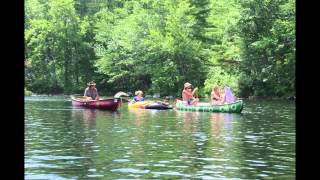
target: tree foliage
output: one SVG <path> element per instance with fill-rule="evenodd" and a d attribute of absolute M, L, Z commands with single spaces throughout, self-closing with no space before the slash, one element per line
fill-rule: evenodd
<path fill-rule="evenodd" d="M 196 0 L 116 0 L 112 1 L 94 0 L 25 0 L 25 76 L 26 88 L 35 93 L 81 93 L 88 81 L 95 80 L 99 89 L 109 95 L 117 91 L 133 91 L 139 88 L 148 93 L 161 93 L 161 95 L 181 95 L 183 83 L 187 81 L 200 88 L 201 95 L 209 94 L 213 85 L 217 84 L 221 86 L 228 85 L 240 96 L 278 96 L 295 95 L 295 2 L 291 0 Z"/>
<path fill-rule="evenodd" d="M 97 54 L 100 58 L 97 63 L 100 72 L 107 75 L 110 83 L 114 83 L 115 88 L 127 90 L 134 89 L 139 89 L 150 90 L 150 92 L 160 92 L 163 94 L 172 94 L 177 95 L 181 88 L 181 84 L 187 80 L 192 80 L 194 84 L 199 85 L 204 81 L 204 75 L 201 71 L 203 66 L 202 59 L 198 56 L 201 49 L 201 42 L 191 36 L 192 31 L 192 27 L 195 23 L 195 19 L 192 15 L 188 15 L 192 8 L 190 4 L 186 1 L 181 1 L 177 4 L 170 1 L 158 1 L 146 3 L 143 1 L 139 2 L 127 2 L 124 7 L 115 9 L 113 13 L 106 9 L 97 14 L 98 21 L 97 26 L 96 41 L 98 42 L 95 49 Z"/>
<path fill-rule="evenodd" d="M 33 1 L 26 3 L 26 9 L 30 9 L 30 14 L 36 14 L 42 9 L 47 9 L 47 12 L 43 12 L 42 15 L 34 16 L 27 16 L 28 27 L 25 31 L 25 42 L 27 47 L 26 52 L 26 59 L 29 65 L 26 69 L 26 83 L 30 90 L 37 93 L 56 93 L 76 91 L 81 86 L 90 79 L 93 73 L 93 62 L 89 62 L 94 58 L 94 52 L 89 42 L 85 42 L 85 36 L 87 32 L 87 20 L 80 21 L 80 19 L 74 8 L 74 2 L 71 0 L 53 0 L 51 1 L 47 1 L 46 4 L 39 4 L 39 2 Z M 38 8 L 32 8 L 35 3 Z"/>
<path fill-rule="evenodd" d="M 240 82 L 242 89 L 252 89 L 250 90 L 254 95 L 261 96 L 282 96 L 288 94 L 295 95 L 295 6 L 294 1 L 277 0 L 273 1 L 263 0 L 252 1 L 246 0 L 241 1 L 242 11 L 242 17 L 239 22 L 240 34 L 243 40 L 242 52 L 243 60 L 242 66 L 241 68 L 245 75 L 240 79 L 244 79 L 245 81 Z"/>

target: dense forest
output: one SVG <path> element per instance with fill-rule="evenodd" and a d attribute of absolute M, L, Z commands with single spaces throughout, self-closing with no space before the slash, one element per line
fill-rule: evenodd
<path fill-rule="evenodd" d="M 181 96 L 183 84 L 187 81 L 199 88 L 199 95 L 204 96 L 209 94 L 213 85 L 217 84 L 223 87 L 228 84 L 238 96 L 243 97 L 253 96 L 274 97 L 290 97 L 295 96 L 295 0 L 290 0 L 114 0 L 25 0 L 25 90 L 40 94 L 68 94 L 83 93 L 86 83 L 93 80 L 97 83 L 97 87 L 101 95 L 112 95 L 118 91 L 133 92 L 139 88 L 147 94 L 159 93 L 163 95 Z"/>

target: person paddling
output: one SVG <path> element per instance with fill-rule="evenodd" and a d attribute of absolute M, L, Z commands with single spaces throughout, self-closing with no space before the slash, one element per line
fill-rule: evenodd
<path fill-rule="evenodd" d="M 191 84 L 188 82 L 187 81 L 184 85 L 184 90 L 182 92 L 182 97 L 183 101 L 184 101 L 189 105 L 196 105 L 199 101 L 199 99 L 194 97 L 194 95 L 197 90 L 197 88 L 195 88 L 192 92 L 192 84 Z"/>

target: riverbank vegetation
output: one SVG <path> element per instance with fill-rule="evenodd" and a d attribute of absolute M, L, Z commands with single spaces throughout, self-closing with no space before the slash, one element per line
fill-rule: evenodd
<path fill-rule="evenodd" d="M 199 96 L 209 95 L 213 84 L 229 85 L 237 95 L 242 97 L 255 96 L 270 96 L 274 97 L 295 96 L 295 0 L 276 0 L 272 1 L 264 0 L 162 0 L 116 0 L 112 1 L 94 0 L 25 0 L 25 87 L 35 93 L 63 93 L 67 94 L 76 93 L 83 93 L 86 83 L 93 80 L 97 83 L 97 88 L 102 95 L 111 95 L 118 91 L 134 92 L 138 88 L 149 94 L 158 93 L 165 95 L 180 96 L 184 82 L 188 81 L 199 88 Z"/>
<path fill-rule="evenodd" d="M 32 94 L 33 93 L 25 88 L 24 91 L 24 95 L 27 96 L 31 96 Z"/>

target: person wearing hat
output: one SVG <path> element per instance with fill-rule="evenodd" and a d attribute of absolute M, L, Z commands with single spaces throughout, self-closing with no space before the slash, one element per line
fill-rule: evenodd
<path fill-rule="evenodd" d="M 92 81 L 88 83 L 87 84 L 88 87 L 85 90 L 84 94 L 84 98 L 87 100 L 98 100 L 100 99 L 98 93 L 98 92 L 95 86 L 97 85 Z"/>
<path fill-rule="evenodd" d="M 184 101 L 189 105 L 196 105 L 199 101 L 199 99 L 198 98 L 194 98 L 194 96 L 195 92 L 199 89 L 197 88 L 195 88 L 192 92 L 192 84 L 191 84 L 188 82 L 187 81 L 184 85 L 184 90 L 182 92 L 182 97 L 183 101 Z"/>
<path fill-rule="evenodd" d="M 144 97 L 142 97 L 143 93 L 141 90 L 137 90 L 139 91 L 135 91 L 135 95 L 137 95 L 133 98 L 132 103 L 134 103 L 140 101 L 144 101 Z"/>

